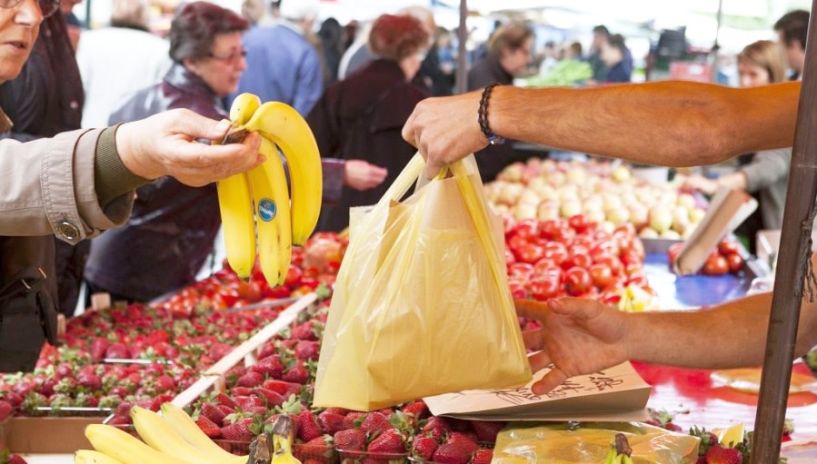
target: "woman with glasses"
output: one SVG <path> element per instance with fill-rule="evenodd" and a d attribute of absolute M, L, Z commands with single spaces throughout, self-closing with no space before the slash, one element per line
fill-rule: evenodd
<path fill-rule="evenodd" d="M 409 15 L 383 15 L 376 20 L 369 36 L 369 47 L 376 59 L 360 70 L 329 87 L 310 113 L 307 119 L 314 132 L 322 156 L 346 159 L 348 164 L 366 162 L 374 165 L 363 169 L 346 169 L 347 178 L 339 202 L 332 206 L 324 205 L 318 227 L 322 230 L 342 231 L 349 223 L 349 207 L 374 204 L 382 195 L 417 150 L 402 140 L 400 131 L 415 105 L 428 95 L 410 82 L 419 70 L 429 43 L 429 35 L 419 20 Z"/>
<path fill-rule="evenodd" d="M 139 188 L 130 221 L 125 227 L 114 230 L 93 240 L 85 272 L 85 278 L 90 290 L 109 292 L 116 300 L 147 301 L 193 282 L 210 254 L 221 223 L 215 184 L 193 189 L 167 177 Z M 111 115 L 109 123 L 114 124 L 138 119 L 173 108 L 186 108 L 214 119 L 227 118 L 227 112 L 222 104 L 223 98 L 236 90 L 240 77 L 246 66 L 241 34 L 249 27 L 247 21 L 235 13 L 208 2 L 194 2 L 184 6 L 173 19 L 169 35 L 170 47 L 169 52 L 174 63 L 161 82 L 136 93 L 118 110 Z"/>

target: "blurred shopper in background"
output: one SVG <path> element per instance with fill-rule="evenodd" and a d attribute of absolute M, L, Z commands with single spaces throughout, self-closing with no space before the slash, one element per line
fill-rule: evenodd
<path fill-rule="evenodd" d="M 338 70 L 345 47 L 344 36 L 344 29 L 335 18 L 328 18 L 322 24 L 317 34 L 319 41 L 319 52 L 322 58 L 321 62 L 324 67 L 324 84 L 328 85 L 335 82 L 338 78 Z"/>
<path fill-rule="evenodd" d="M 314 132 L 322 155 L 350 160 L 346 164 L 364 162 L 373 163 L 369 169 L 361 169 L 354 179 L 348 178 L 338 205 L 324 206 L 318 229 L 340 231 L 349 225 L 349 207 L 375 204 L 417 150 L 401 138 L 401 129 L 417 103 L 428 95 L 410 82 L 416 76 L 428 47 L 429 35 L 419 19 L 409 15 L 383 15 L 374 22 L 369 38 L 369 47 L 378 58 L 344 80 L 330 86 L 307 118 Z"/>
<path fill-rule="evenodd" d="M 172 64 L 172 60 L 168 57 L 168 42 L 148 32 L 148 21 L 149 7 L 148 0 L 113 0 L 110 26 L 84 32 L 77 54 L 77 60 L 85 93 L 85 104 L 83 109 L 82 124 L 83 128 L 105 127 L 112 112 L 123 104 L 126 98 L 137 91 L 161 81 Z"/>
<path fill-rule="evenodd" d="M 82 0 L 60 0 L 60 9 L 66 23 L 69 40 L 73 50 L 77 50 L 79 40 L 83 25 L 76 16 L 73 11 L 74 7 L 82 3 Z"/>
<path fill-rule="evenodd" d="M 323 76 L 318 53 L 306 37 L 306 33 L 311 30 L 318 13 L 318 0 L 280 0 L 269 8 L 266 16 L 244 36 L 244 42 L 247 52 L 246 59 L 247 71 L 241 78 L 237 93 L 249 92 L 259 96 L 262 101 L 281 101 L 292 106 L 303 115 L 307 114 L 321 96 L 323 89 Z"/>
<path fill-rule="evenodd" d="M 619 34 L 611 35 L 607 42 L 602 45 L 601 58 L 607 70 L 603 82 L 610 83 L 621 83 L 630 82 L 632 78 L 633 66 L 634 66 L 632 55 L 628 48 L 626 47 L 624 37 Z"/>
<path fill-rule="evenodd" d="M 803 70 L 805 59 L 805 46 L 807 35 L 809 16 L 809 12 L 804 10 L 795 10 L 784 15 L 774 24 L 774 29 L 778 34 L 781 45 L 784 46 L 789 67 L 792 71 L 791 79 L 794 80 L 800 79 Z"/>
<path fill-rule="evenodd" d="M 514 76 L 521 74 L 527 69 L 531 61 L 534 35 L 530 27 L 522 23 L 510 23 L 500 27 L 492 36 L 488 45 L 488 54 L 474 65 L 468 72 L 467 87 L 469 91 L 479 89 L 494 83 L 508 85 L 513 83 Z M 512 143 L 508 141 L 500 145 L 491 145 L 475 154 L 483 182 L 492 181 L 503 168 L 514 161 Z"/>
<path fill-rule="evenodd" d="M 608 69 L 605 62 L 602 58 L 602 51 L 608 44 L 610 37 L 610 33 L 606 26 L 602 25 L 599 25 L 593 28 L 593 36 L 588 61 L 592 67 L 593 75 L 592 80 L 598 82 L 603 82 L 606 78 Z"/>
<path fill-rule="evenodd" d="M 752 244 L 758 229 L 781 229 L 791 158 L 791 148 L 758 152 L 751 156 L 750 161 L 735 172 L 713 180 L 697 175 L 690 177 L 687 182 L 690 186 L 711 195 L 720 187 L 745 190 L 757 196 L 759 201 L 759 214 L 755 214 L 742 225 L 738 232 L 749 237 Z M 778 43 L 763 40 L 749 45 L 738 55 L 738 64 L 741 87 L 757 87 L 787 81 L 786 72 L 787 68 L 785 52 Z"/>
<path fill-rule="evenodd" d="M 149 301 L 163 294 L 192 283 L 210 254 L 221 223 L 215 183 L 194 189 L 172 178 L 164 177 L 138 189 L 130 220 L 124 227 L 112 230 L 92 241 L 85 277 L 92 292 L 108 292 L 116 299 L 135 301 Z M 110 124 L 132 121 L 174 108 L 186 108 L 213 119 L 223 119 L 228 115 L 222 104 L 223 98 L 236 90 L 240 77 L 246 66 L 242 35 L 248 26 L 248 22 L 235 13 L 208 2 L 193 2 L 184 6 L 173 20 L 169 34 L 170 46 L 169 52 L 174 63 L 161 82 L 138 92 L 110 117 Z"/>

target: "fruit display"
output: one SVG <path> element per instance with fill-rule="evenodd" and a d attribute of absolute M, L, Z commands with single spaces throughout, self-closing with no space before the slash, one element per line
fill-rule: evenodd
<path fill-rule="evenodd" d="M 687 239 L 705 214 L 705 205 L 677 182 L 656 184 L 634 177 L 629 167 L 608 162 L 595 161 L 587 162 L 560 162 L 533 158 L 526 163 L 516 163 L 509 166 L 499 174 L 496 181 L 486 185 L 486 194 L 498 213 L 513 220 L 533 219 L 544 220 L 565 219 L 583 213 L 588 221 L 597 223 L 609 232 L 614 227 L 631 223 L 642 238 Z"/>
<path fill-rule="evenodd" d="M 512 293 L 515 298 L 531 298 L 542 301 L 567 296 L 594 298 L 608 304 L 616 304 L 634 299 L 647 300 L 652 293 L 643 270 L 644 248 L 631 225 L 621 225 L 608 232 L 582 214 L 578 214 L 567 219 L 551 219 L 542 221 L 529 219 L 509 223 L 506 231 L 508 278 Z"/>
<path fill-rule="evenodd" d="M 18 454 L 12 454 L 5 450 L 0 450 L 0 464 L 27 464 L 27 461 Z"/>
<path fill-rule="evenodd" d="M 237 129 L 259 134 L 262 142 L 259 151 L 265 158 L 264 162 L 246 173 L 238 174 L 217 183 L 220 210 L 222 218 L 227 259 L 232 269 L 242 278 L 249 278 L 257 259 L 266 281 L 273 287 L 284 284 L 290 265 L 293 245 L 303 245 L 314 231 L 321 208 L 322 177 L 320 157 L 315 139 L 306 122 L 295 109 L 281 102 L 267 102 L 262 104 L 257 96 L 243 93 L 234 100 L 230 113 L 231 121 Z M 292 187 L 291 202 L 284 165 L 278 154 L 279 148 L 286 159 Z"/>
<path fill-rule="evenodd" d="M 730 240 L 724 240 L 719 243 L 717 247 L 712 250 L 708 256 L 700 272 L 705 275 L 715 276 L 727 274 L 728 273 L 737 274 L 741 273 L 745 265 L 745 261 L 743 257 L 742 247 L 737 242 Z M 682 242 L 671 245 L 667 253 L 670 266 L 671 268 L 684 246 Z"/>

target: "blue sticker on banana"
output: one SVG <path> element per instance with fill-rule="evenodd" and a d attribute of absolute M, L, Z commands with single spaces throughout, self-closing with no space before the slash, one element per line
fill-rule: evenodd
<path fill-rule="evenodd" d="M 276 217 L 277 213 L 277 207 L 276 203 L 272 199 L 264 198 L 259 201 L 257 213 L 261 220 L 265 222 L 270 222 Z"/>

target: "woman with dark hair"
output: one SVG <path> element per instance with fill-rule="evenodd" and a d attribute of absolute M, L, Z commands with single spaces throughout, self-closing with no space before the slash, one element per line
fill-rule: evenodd
<path fill-rule="evenodd" d="M 429 43 L 429 35 L 419 20 L 409 15 L 383 15 L 376 20 L 369 36 L 369 47 L 376 59 L 355 73 L 329 87 L 310 113 L 307 119 L 316 137 L 322 156 L 351 160 L 357 158 L 381 167 L 380 171 L 369 174 L 385 176 L 386 182 L 367 190 L 356 190 L 344 186 L 339 204 L 323 208 L 319 225 L 320 230 L 341 230 L 349 225 L 349 207 L 373 204 L 379 199 L 416 151 L 413 147 L 402 139 L 401 129 L 415 105 L 428 95 L 410 82 L 418 72 Z"/>
<path fill-rule="evenodd" d="M 319 50 L 322 58 L 322 63 L 325 67 L 325 84 L 327 85 L 335 82 L 338 78 L 338 74 L 339 64 L 344 51 L 344 32 L 343 28 L 335 18 L 327 18 L 321 25 L 317 35 L 320 42 Z"/>
<path fill-rule="evenodd" d="M 524 23 L 509 23 L 499 28 L 493 35 L 488 44 L 488 54 L 471 68 L 468 74 L 468 90 L 474 90 L 495 83 L 506 85 L 513 83 L 513 79 L 524 72 L 531 63 L 533 42 L 533 30 Z"/>
<path fill-rule="evenodd" d="M 132 215 L 127 225 L 93 240 L 84 278 L 93 292 L 102 291 L 110 293 L 117 299 L 148 301 L 166 293 L 192 283 L 211 252 L 221 223 L 215 184 L 193 189 L 167 176 L 138 189 Z M 110 116 L 110 125 L 140 119 L 169 109 L 186 108 L 213 119 L 222 119 L 228 116 L 221 99 L 236 90 L 239 79 L 246 66 L 241 34 L 249 27 L 247 21 L 231 11 L 204 1 L 186 4 L 173 19 L 169 35 L 170 47 L 169 53 L 174 63 L 161 82 L 138 92 Z"/>
<path fill-rule="evenodd" d="M 601 54 L 601 58 L 608 70 L 604 82 L 611 83 L 615 83 L 630 82 L 633 69 L 633 61 L 632 56 L 628 48 L 626 47 L 624 37 L 619 34 L 615 34 L 610 37 L 608 42 L 602 45 Z"/>

